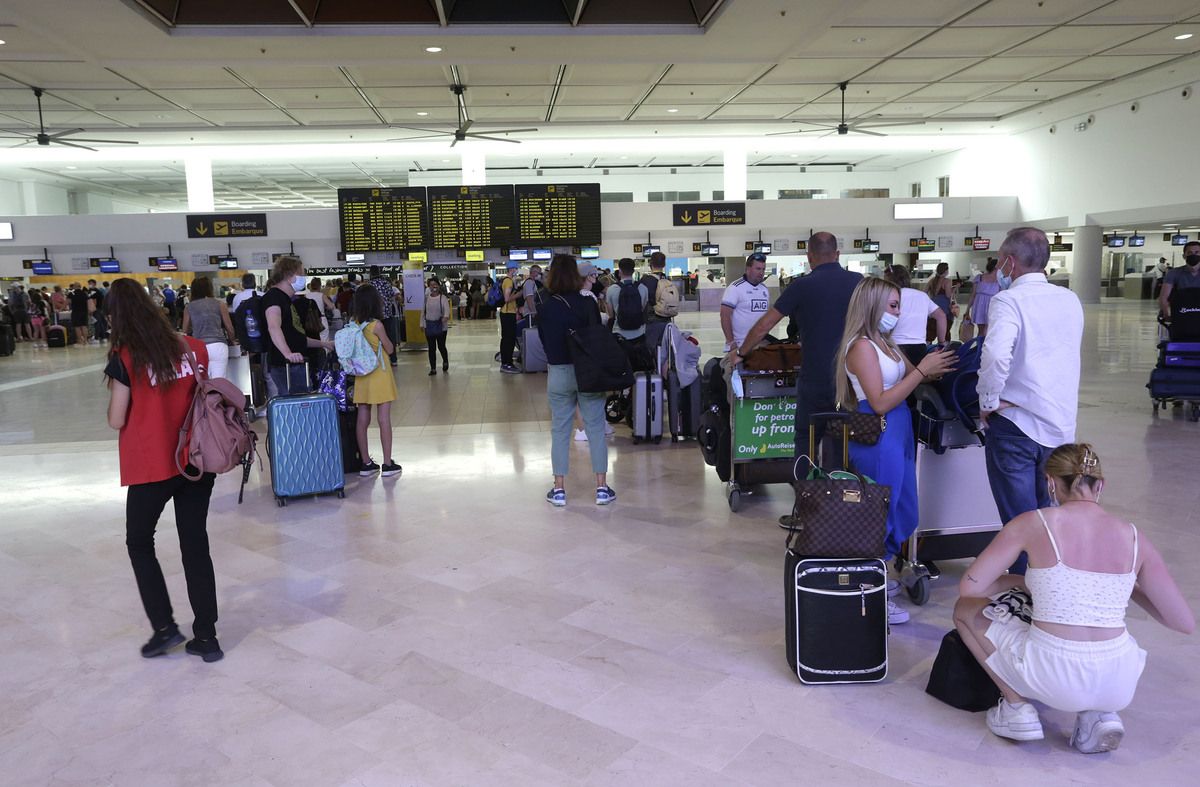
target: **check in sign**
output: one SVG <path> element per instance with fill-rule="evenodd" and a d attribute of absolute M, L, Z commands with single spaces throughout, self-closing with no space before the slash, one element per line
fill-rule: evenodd
<path fill-rule="evenodd" d="M 792 396 L 757 399 L 736 399 L 734 407 L 734 435 L 733 456 L 734 461 L 744 461 L 764 459 L 789 458 L 794 457 L 794 425 L 796 402 Z"/>

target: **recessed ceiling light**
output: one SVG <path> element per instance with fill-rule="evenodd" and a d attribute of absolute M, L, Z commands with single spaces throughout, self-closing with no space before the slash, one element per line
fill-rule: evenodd
<path fill-rule="evenodd" d="M 6 41 L 2 40 L 0 40 L 0 45 L 3 45 L 7 43 Z"/>
<path fill-rule="evenodd" d="M 74 170 L 78 168 L 75 166 L 69 165 L 65 167 L 68 170 Z"/>
<path fill-rule="evenodd" d="M 448 163 L 451 161 L 448 159 L 444 159 L 443 158 L 442 163 Z"/>
<path fill-rule="evenodd" d="M 666 111 L 669 113 L 677 113 L 679 110 L 676 108 L 668 108 Z"/>
<path fill-rule="evenodd" d="M 438 46 L 429 46 L 424 49 L 425 52 L 430 53 L 439 53 L 443 51 L 443 48 Z"/>
<path fill-rule="evenodd" d="M 1193 37 L 1193 33 L 1183 33 L 1174 37 L 1174 40 L 1180 41 L 1187 40 Z"/>
<path fill-rule="evenodd" d="M 851 40 L 852 43 L 859 44 L 866 43 L 868 39 L 865 37 L 860 36 Z"/>
<path fill-rule="evenodd" d="M 426 111 L 418 111 L 416 114 L 423 117 L 428 115 L 430 114 Z"/>

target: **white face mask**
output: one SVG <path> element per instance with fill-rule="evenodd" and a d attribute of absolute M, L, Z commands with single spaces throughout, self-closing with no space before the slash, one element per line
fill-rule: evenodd
<path fill-rule="evenodd" d="M 997 277 L 997 282 L 1002 290 L 1007 289 L 1013 284 L 1013 277 L 1010 275 L 1003 274 L 1003 263 L 996 269 Z"/>
<path fill-rule="evenodd" d="M 898 316 L 889 312 L 886 312 L 881 315 L 878 326 L 882 334 L 887 334 L 891 333 L 898 323 Z"/>
<path fill-rule="evenodd" d="M 291 284 L 293 291 L 298 293 L 303 291 L 307 281 L 307 277 L 303 275 L 297 275 L 291 279 Z"/>

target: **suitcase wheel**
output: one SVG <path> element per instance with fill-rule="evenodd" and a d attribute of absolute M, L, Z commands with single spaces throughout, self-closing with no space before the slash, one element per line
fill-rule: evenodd
<path fill-rule="evenodd" d="M 662 436 L 660 435 L 653 438 L 653 443 L 656 445 L 660 444 L 662 440 Z"/>
<path fill-rule="evenodd" d="M 345 498 L 345 494 L 343 489 L 339 489 L 337 492 L 337 496 L 340 500 Z"/>
<path fill-rule="evenodd" d="M 736 488 L 732 488 L 728 494 L 728 505 L 731 512 L 738 512 L 741 507 L 741 492 Z"/>
<path fill-rule="evenodd" d="M 632 439 L 633 444 L 636 445 L 640 443 L 642 438 L 635 436 Z"/>
<path fill-rule="evenodd" d="M 1190 420 L 1194 422 L 1200 421 L 1200 403 L 1193 402 L 1191 406 L 1190 413 Z"/>
<path fill-rule="evenodd" d="M 912 602 L 918 606 L 922 606 L 928 602 L 930 593 L 930 587 L 931 578 L 928 576 L 921 576 L 911 585 L 906 588 L 908 596 Z"/>
<path fill-rule="evenodd" d="M 281 508 L 286 506 L 286 500 L 283 498 L 277 498 L 277 506 Z"/>

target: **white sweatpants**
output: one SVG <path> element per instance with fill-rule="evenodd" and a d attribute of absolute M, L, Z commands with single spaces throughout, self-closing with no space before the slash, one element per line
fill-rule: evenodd
<path fill-rule="evenodd" d="M 224 342 L 206 344 L 209 358 L 208 373 L 210 378 L 222 378 L 226 377 L 226 373 L 229 355 L 229 346 Z"/>

